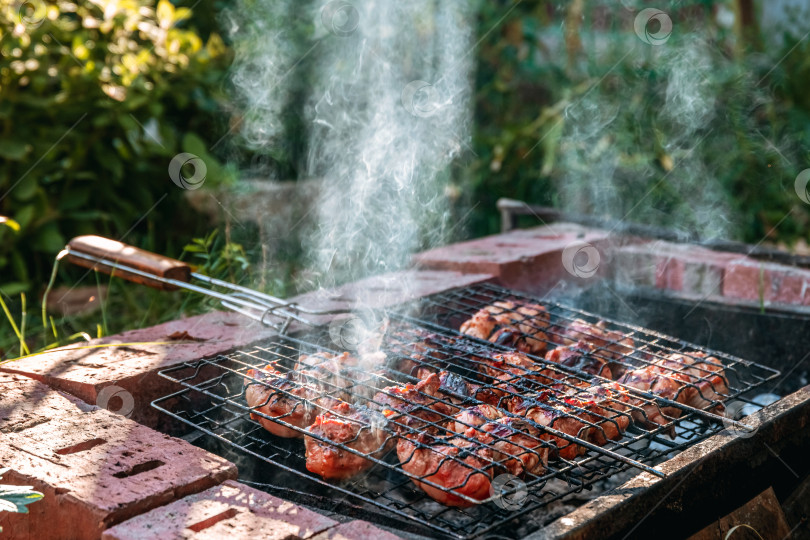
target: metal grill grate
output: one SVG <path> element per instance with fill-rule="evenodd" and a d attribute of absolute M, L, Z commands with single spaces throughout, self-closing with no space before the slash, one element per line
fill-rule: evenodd
<path fill-rule="evenodd" d="M 340 353 L 324 328 L 301 337 L 283 336 L 253 350 L 188 363 L 162 371 L 161 375 L 178 383 L 182 390 L 155 401 L 154 406 L 220 441 L 304 480 L 307 492 L 332 494 L 390 523 L 392 519 L 413 530 L 459 538 L 481 536 L 521 516 L 569 498 L 622 471 L 634 468 L 661 474 L 651 468 L 724 427 L 721 415 L 701 409 L 714 408 L 779 375 L 777 371 L 714 351 L 709 354 L 722 366 L 722 374 L 700 367 L 690 371 L 675 364 L 658 372 L 662 381 L 679 380 L 679 391 L 666 399 L 649 392 L 619 386 L 596 406 L 585 390 L 589 385 L 612 384 L 607 371 L 595 371 L 580 363 L 566 365 L 545 360 L 539 353 L 597 333 L 602 339 L 584 355 L 619 372 L 657 365 L 667 355 L 710 351 L 641 328 L 605 320 L 591 314 L 557 304 L 540 301 L 548 316 L 521 320 L 489 341 L 460 335 L 456 329 L 482 309 L 498 302 L 539 303 L 534 299 L 488 284 L 436 294 L 393 314 L 381 345 L 387 359 L 373 369 L 348 367 L 318 353 Z M 294 415 L 305 410 L 331 419 L 354 429 L 339 443 L 321 431 L 307 432 L 312 445 L 334 450 L 365 470 L 346 480 L 326 481 L 307 470 L 303 442 L 272 435 L 255 421 L 302 433 Z M 464 420 L 464 433 L 445 434 L 461 408 L 490 404 L 526 431 L 530 438 L 514 437 L 515 431 L 493 432 Z M 390 406 L 405 383 L 415 384 L 429 372 L 445 371 L 440 393 L 407 387 L 423 407 L 389 407 L 387 418 L 374 411 Z M 483 478 L 500 478 L 508 463 L 521 480 L 473 498 L 469 486 Z M 528 369 L 492 360 L 517 348 L 538 350 L 524 356 L 532 362 Z M 280 397 L 297 403 L 286 416 L 269 416 L 257 409 Z M 269 396 L 251 410 L 244 398 L 245 380 Z M 442 497 L 471 507 L 444 506 L 414 484 L 414 478 Z M 419 454 L 437 463 L 425 473 L 407 465 Z M 546 426 L 525 412 L 539 406 L 554 413 Z M 436 474 L 446 466 L 462 472 L 454 482 L 440 482 Z M 404 438 L 414 442 L 400 456 L 393 447 Z M 335 407 L 336 396 L 355 405 L 348 408 Z M 549 456 L 546 467 L 525 467 Z M 686 389 L 697 407 L 683 403 Z M 309 391 L 304 400 L 297 391 L 302 387 Z M 261 370 L 269 364 L 276 371 Z M 589 325 L 604 324 L 596 331 Z M 502 314 L 512 310 L 503 304 Z M 437 440 L 446 448 L 440 453 Z"/>

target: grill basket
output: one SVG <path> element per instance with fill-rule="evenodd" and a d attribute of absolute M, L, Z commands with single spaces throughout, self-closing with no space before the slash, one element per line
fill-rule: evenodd
<path fill-rule="evenodd" d="M 321 328 L 302 335 L 283 335 L 252 349 L 182 364 L 160 371 L 161 376 L 177 383 L 177 391 L 154 401 L 152 405 L 241 455 L 250 457 L 262 470 L 245 479 L 288 495 L 293 484 L 301 499 L 322 507 L 343 505 L 370 519 L 418 532 L 457 538 L 475 538 L 531 513 L 535 529 L 554 518 L 552 503 L 582 499 L 584 491 L 601 492 L 610 477 L 625 478 L 620 473 L 634 469 L 661 475 L 654 467 L 727 426 L 745 430 L 744 426 L 722 416 L 721 406 L 732 401 L 747 403 L 752 390 L 779 375 L 777 370 L 635 326 L 605 319 L 571 307 L 545 302 L 488 283 L 436 294 L 385 314 L 390 321 L 381 343 L 387 359 L 374 370 L 338 370 L 317 352 L 342 353 L 329 329 Z M 483 363 L 496 372 L 490 360 L 494 354 L 510 352 L 510 346 L 460 335 L 457 328 L 484 307 L 507 301 L 541 304 L 549 312 L 550 322 L 541 329 L 551 349 L 565 338 L 575 342 L 577 328 L 599 324 L 632 340 L 632 347 L 613 338 L 596 347 L 593 355 L 609 360 L 617 370 L 640 369 L 669 354 L 706 353 L 722 364 L 722 384 L 711 383 L 718 376 L 709 370 L 682 386 L 701 390 L 704 404 L 699 408 L 631 389 L 632 402 L 604 401 L 601 409 L 588 408 L 588 400 L 557 401 L 557 414 L 579 420 L 584 430 L 571 435 L 556 422 L 544 427 L 508 411 L 505 402 L 515 397 L 538 396 L 554 388 L 582 398 L 583 387 L 610 381 L 605 375 L 547 361 L 541 356 L 530 356 L 539 370 L 523 375 L 504 370 L 510 389 L 504 390 L 503 380 L 481 375 Z M 380 414 L 364 408 L 380 409 L 377 399 L 386 388 L 416 383 L 419 367 L 431 371 L 447 370 L 456 382 L 476 384 L 479 390 L 473 397 L 456 395 L 449 386 L 433 403 L 456 409 L 483 404 L 479 397 L 496 391 L 503 414 L 527 421 L 533 429 L 552 434 L 534 447 L 518 445 L 512 456 L 520 458 L 547 453 L 552 456 L 544 470 L 522 473 L 519 479 L 505 474 L 502 462 L 482 460 L 477 470 L 464 458 L 468 443 L 494 447 L 511 439 L 496 436 L 486 444 L 474 432 L 442 440 L 445 445 L 459 449 L 441 455 L 438 463 L 470 468 L 457 485 L 445 486 L 434 483 L 431 475 L 409 476 L 394 449 L 401 433 L 390 423 L 381 428 L 373 420 Z M 340 394 L 366 412 L 356 437 L 340 443 L 310 433 L 312 439 L 371 464 L 357 476 L 341 481 L 326 481 L 306 469 L 303 441 L 273 436 L 254 420 L 264 415 L 246 405 L 244 383 L 268 384 L 252 370 L 269 365 L 303 384 L 317 384 L 320 394 L 306 405 L 318 409 L 322 399 Z M 413 479 L 457 497 L 481 472 L 494 479 L 490 496 L 481 502 L 459 495 L 472 505 L 466 508 L 439 504 L 413 483 Z M 417 409 L 393 419 L 418 420 L 420 427 L 403 430 L 414 438 L 420 429 L 440 430 L 450 418 L 449 413 L 426 423 Z M 382 430 L 374 446 L 358 450 L 358 440 L 373 430 Z M 637 421 L 651 408 L 662 412 L 663 424 Z M 617 440 L 610 440 L 612 425 L 629 424 Z M 419 440 L 413 447 L 431 452 L 430 441 Z M 663 376 L 679 378 L 679 368 Z M 313 368 L 327 377 L 306 374 Z M 274 395 L 291 394 L 274 388 Z M 285 417 L 276 417 L 275 422 L 285 424 Z M 301 364 L 301 355 L 311 355 Z"/>

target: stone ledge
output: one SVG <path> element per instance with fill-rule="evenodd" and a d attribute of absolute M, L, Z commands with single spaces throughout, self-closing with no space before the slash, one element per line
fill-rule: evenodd
<path fill-rule="evenodd" d="M 29 514 L 0 513 L 0 526 L 14 538 L 46 540 L 55 539 L 96 539 L 105 528 L 181 497 L 203 490 L 237 476 L 236 467 L 228 461 L 182 441 L 160 433 L 103 409 L 78 404 L 77 400 L 66 398 L 34 381 L 17 380 L 14 376 L 3 375 L 1 381 L 19 387 L 9 395 L 4 395 L 2 418 L 0 422 L 0 463 L 13 469 L 4 475 L 3 482 L 15 485 L 30 485 L 45 495 L 43 499 L 29 506 Z"/>
<path fill-rule="evenodd" d="M 340 524 L 329 518 L 245 485 L 234 481 L 227 481 L 222 484 L 138 516 L 105 531 L 101 540 L 155 540 L 169 538 L 184 538 L 190 540 L 201 540 L 227 538 L 258 538 L 272 540 L 297 540 L 301 539 L 334 540 L 357 540 L 376 537 L 381 540 L 397 540 L 397 536 L 381 530 L 366 522 L 358 521 Z"/>
<path fill-rule="evenodd" d="M 611 239 L 609 232 L 568 223 L 557 224 L 529 229 L 519 229 L 505 233 L 441 247 L 414 255 L 414 262 L 418 267 L 427 269 L 448 270 L 471 273 L 485 273 L 494 275 L 502 286 L 539 294 L 546 293 L 562 282 L 569 282 L 579 286 L 586 285 L 593 279 L 606 276 L 610 249 L 615 238 Z M 567 271 L 563 264 L 563 250 L 575 242 L 584 242 L 593 246 L 600 252 L 601 260 L 594 276 L 587 278 L 577 277 Z M 631 238 L 621 238 L 621 243 L 636 242 Z"/>
<path fill-rule="evenodd" d="M 125 389 L 133 398 L 133 407 L 127 414 L 135 421 L 154 427 L 160 427 L 159 413 L 149 406 L 152 400 L 171 391 L 168 381 L 158 376 L 157 370 L 185 362 L 228 352 L 240 346 L 271 337 L 275 332 L 236 313 L 213 312 L 207 314 L 173 321 L 151 327 L 129 331 L 79 345 L 66 346 L 29 358 L 4 364 L 0 368 L 0 372 L 13 373 L 31 378 L 44 383 L 52 388 L 69 393 L 90 404 L 97 404 L 101 389 L 113 385 Z"/>

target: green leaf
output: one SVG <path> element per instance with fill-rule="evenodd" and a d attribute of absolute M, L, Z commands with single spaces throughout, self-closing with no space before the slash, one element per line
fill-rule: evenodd
<path fill-rule="evenodd" d="M 38 186 L 37 178 L 35 174 L 29 174 L 21 180 L 19 182 L 13 190 L 12 193 L 13 198 L 20 201 L 26 201 L 32 198 L 36 194 Z"/>
<path fill-rule="evenodd" d="M 11 297 L 16 296 L 23 292 L 28 292 L 31 283 L 23 282 L 7 282 L 0 285 L 0 294 Z"/>
<path fill-rule="evenodd" d="M 36 209 L 35 203 L 28 203 L 20 209 L 16 211 L 15 215 L 16 221 L 20 224 L 21 228 L 25 229 L 30 223 L 34 217 Z"/>
<path fill-rule="evenodd" d="M 74 210 L 86 204 L 90 196 L 90 188 L 73 187 L 69 190 L 67 190 L 59 200 L 59 208 L 64 211 Z"/>
<path fill-rule="evenodd" d="M 182 147 L 184 151 L 194 154 L 203 159 L 208 156 L 207 145 L 200 137 L 193 133 L 187 133 L 183 136 L 182 143 Z"/>
<path fill-rule="evenodd" d="M 188 8 L 183 8 L 181 7 L 176 9 L 174 17 L 176 23 L 177 22 L 188 19 L 192 16 L 192 11 Z"/>
<path fill-rule="evenodd" d="M 41 493 L 32 491 L 31 486 L 0 486 L 0 511 L 7 511 L 21 513 L 28 513 L 26 506 L 32 503 L 39 501 L 43 496 Z"/>
<path fill-rule="evenodd" d="M 23 159 L 31 151 L 32 147 L 31 145 L 21 141 L 9 140 L 2 140 L 0 143 L 0 157 L 13 161 L 18 161 Z"/>
<path fill-rule="evenodd" d="M 70 212 L 65 214 L 65 218 L 66 217 L 73 219 L 89 221 L 94 220 L 104 220 L 109 218 L 108 213 L 100 210 L 89 210 L 85 211 Z"/>
<path fill-rule="evenodd" d="M 65 246 L 66 242 L 59 229 L 56 223 L 52 221 L 41 227 L 35 236 L 31 246 L 36 250 L 48 253 L 55 253 L 59 251 Z"/>

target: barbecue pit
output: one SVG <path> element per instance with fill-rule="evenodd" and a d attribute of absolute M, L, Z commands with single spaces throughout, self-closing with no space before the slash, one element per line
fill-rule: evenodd
<path fill-rule="evenodd" d="M 257 316 L 274 320 L 275 328 L 257 343 L 218 354 L 180 354 L 157 370 L 152 356 L 127 364 L 149 375 L 133 377 L 158 415 L 157 421 L 140 411 L 138 418 L 236 463 L 243 483 L 328 514 L 360 518 L 412 534 L 446 538 L 489 537 L 522 538 L 528 536 L 573 537 L 644 535 L 664 525 L 682 536 L 739 506 L 770 485 L 782 496 L 795 491 L 806 470 L 801 456 L 807 444 L 808 393 L 801 382 L 803 333 L 808 317 L 803 308 L 784 306 L 763 311 L 735 302 L 706 299 L 695 309 L 695 300 L 660 289 L 654 294 L 642 287 L 622 288 L 608 279 L 594 279 L 587 287 L 559 288 L 564 294 L 546 294 L 555 284 L 537 279 L 531 293 L 503 273 L 494 279 L 478 277 L 449 290 L 433 282 L 431 294 L 363 314 L 376 321 L 389 320 L 382 342 L 388 361 L 375 379 L 353 380 L 349 392 L 357 404 L 374 400 L 374 389 L 416 382 L 412 369 L 402 369 L 399 359 L 411 358 L 414 344 L 425 344 L 425 334 L 434 336 L 417 365 L 451 371 L 462 380 L 487 385 L 472 368 L 479 358 L 508 351 L 509 346 L 460 336 L 457 328 L 480 308 L 502 300 L 544 304 L 550 315 L 549 340 L 576 319 L 599 323 L 633 338 L 633 346 L 617 362 L 628 368 L 640 367 L 663 354 L 674 352 L 704 352 L 721 361 L 727 390 L 716 401 L 757 411 L 761 394 L 791 395 L 737 423 L 728 416 L 638 394 L 638 404 L 654 402 L 678 408 L 680 414 L 666 426 L 643 426 L 633 421 L 620 439 L 598 444 L 559 432 L 560 438 L 586 450 L 574 458 L 551 458 L 544 472 L 519 475 L 520 482 L 505 482 L 487 498 L 467 508 L 445 506 L 433 500 L 403 472 L 395 451 L 362 455 L 375 463 L 361 475 L 345 481 L 324 480 L 305 469 L 302 440 L 276 438 L 253 420 L 244 398 L 244 382 L 258 382 L 248 371 L 272 363 L 282 370 L 295 372 L 300 355 L 321 351 L 340 353 L 347 345 L 336 341 L 330 318 L 317 317 L 320 326 L 284 318 L 307 298 L 272 306 L 272 313 Z M 566 243 L 596 233 L 586 231 L 567 237 L 556 232 L 520 231 L 486 240 L 512 247 L 521 242 L 537 245 Z M 49 384 L 76 392 L 82 384 L 71 380 L 88 360 L 84 359 L 49 379 Z M 551 371 L 562 372 L 569 381 L 599 381 L 598 375 L 546 362 L 538 355 L 534 360 Z M 542 390 L 545 382 L 516 378 L 516 392 Z M 28 367 L 25 360 L 14 369 L 49 372 L 42 362 Z M 766 354 L 769 338 L 784 342 L 772 355 Z M 622 248 L 599 246 L 616 261 Z M 603 428 L 612 418 L 596 418 L 591 429 Z M 345 292 L 330 297 L 334 300 L 347 300 Z M 513 274 L 525 281 L 530 270 Z M 677 518 L 680 512 L 688 513 L 690 520 Z M 512 268 L 521 262 L 499 262 Z M 526 267 L 533 262 L 520 253 Z M 122 366 L 120 357 L 109 365 Z M 667 335 L 692 338 L 685 341 Z"/>
<path fill-rule="evenodd" d="M 745 432 L 747 428 L 726 417 L 666 400 L 667 404 L 682 409 L 682 415 L 667 425 L 649 428 L 633 425 L 620 440 L 601 446 L 563 434 L 571 443 L 588 447 L 584 455 L 573 459 L 552 460 L 544 474 L 529 474 L 470 508 L 450 508 L 437 503 L 415 486 L 401 469 L 394 450 L 380 455 L 364 454 L 339 443 L 342 451 L 361 454 L 376 463 L 368 472 L 342 483 L 329 482 L 306 470 L 302 441 L 276 438 L 250 419 L 251 411 L 243 397 L 245 380 L 262 384 L 247 372 L 270 363 L 294 372 L 300 355 L 322 352 L 341 353 L 326 331 L 295 336 L 282 336 L 258 348 L 175 366 L 159 373 L 179 386 L 180 390 L 155 401 L 152 405 L 206 435 L 206 444 L 223 445 L 240 451 L 253 460 L 248 481 L 314 506 L 340 499 L 341 504 L 379 523 L 396 522 L 403 530 L 468 539 L 511 529 L 515 533 L 525 534 L 518 522 L 525 515 L 534 514 L 585 491 L 598 490 L 613 478 L 624 479 L 631 470 L 662 474 L 653 467 L 729 426 Z M 397 368 L 397 359 L 414 357 L 413 352 L 423 345 L 426 331 L 434 336 L 418 367 L 454 370 L 462 379 L 480 384 L 473 367 L 477 357 L 510 348 L 469 338 L 459 345 L 457 327 L 484 306 L 503 301 L 534 302 L 538 300 L 489 283 L 431 295 L 417 304 L 389 312 L 392 322 L 383 341 L 390 362 L 376 382 L 350 379 L 350 391 L 355 401 L 376 404 L 367 397 L 389 385 L 418 382 L 412 375 Z M 749 399 L 758 387 L 780 376 L 777 370 L 616 321 L 607 321 L 610 329 L 632 338 L 637 345 L 618 361 L 631 370 L 669 353 L 706 352 L 723 362 L 728 390 L 722 401 L 758 405 Z M 552 325 L 562 332 L 578 319 L 593 323 L 606 320 L 582 310 L 544 301 L 552 317 Z M 571 378 L 599 382 L 591 374 L 549 363 L 548 369 L 566 371 Z M 520 376 L 513 384 L 521 390 L 551 388 Z M 262 471 L 262 462 L 284 472 L 281 483 Z M 654 404 L 657 398 L 647 394 L 641 403 Z M 335 389 L 324 387 L 324 395 Z M 397 438 L 392 429 L 387 437 Z M 474 399 L 467 406 L 482 403 Z M 674 428 L 674 438 L 666 435 Z"/>

